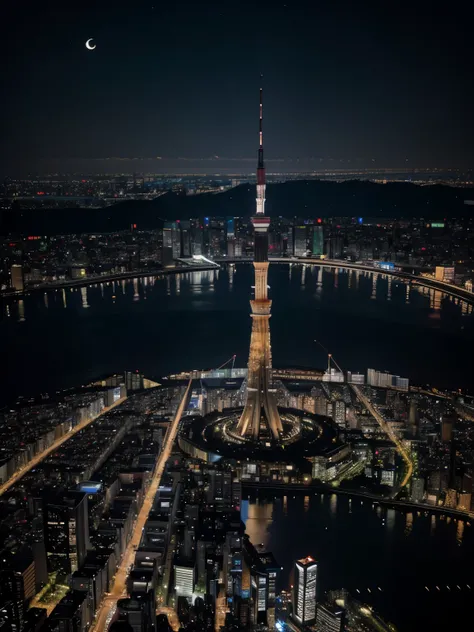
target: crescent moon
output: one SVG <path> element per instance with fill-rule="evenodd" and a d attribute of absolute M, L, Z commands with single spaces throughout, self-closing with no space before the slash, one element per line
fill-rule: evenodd
<path fill-rule="evenodd" d="M 93 40 L 93 38 L 91 38 L 86 41 L 85 45 L 88 50 L 94 50 L 96 47 L 96 45 L 91 45 L 91 43 Z"/>

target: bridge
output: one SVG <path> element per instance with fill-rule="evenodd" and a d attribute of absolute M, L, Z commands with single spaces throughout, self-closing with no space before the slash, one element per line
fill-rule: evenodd
<path fill-rule="evenodd" d="M 82 277 L 78 279 L 67 279 L 49 282 L 40 283 L 32 285 L 27 285 L 23 291 L 16 291 L 14 290 L 3 292 L 1 296 L 16 298 L 37 291 L 43 291 L 73 287 L 82 287 L 100 284 L 101 283 L 146 277 L 158 277 L 174 274 L 215 270 L 221 267 L 219 264 L 203 257 L 202 259 L 190 259 L 183 263 L 184 260 L 179 260 L 179 265 L 167 268 L 161 268 L 106 274 L 108 275 L 94 275 Z"/>
<path fill-rule="evenodd" d="M 78 279 L 72 279 L 41 283 L 27 286 L 23 292 L 13 291 L 4 292 L 3 296 L 19 297 L 28 293 L 41 290 L 74 287 L 82 287 L 100 283 L 144 277 L 150 277 L 190 272 L 217 270 L 223 264 L 253 263 L 253 257 L 216 257 L 212 259 L 199 255 L 188 259 L 182 258 L 177 260 L 178 264 L 172 267 L 130 271 L 128 272 L 89 276 Z M 401 279 L 410 283 L 439 291 L 452 297 L 474 305 L 474 293 L 463 288 L 427 277 L 399 270 L 389 270 L 377 268 L 363 263 L 354 263 L 341 260 L 317 259 L 313 258 L 281 257 L 269 256 L 269 262 L 277 264 L 290 264 L 319 266 L 328 268 L 352 270 L 374 274 L 381 274 Z"/>
<path fill-rule="evenodd" d="M 399 270 L 388 270 L 357 262 L 354 263 L 342 260 L 318 259 L 310 257 L 283 257 L 269 256 L 269 262 L 279 264 L 315 265 L 328 268 L 339 269 L 343 269 L 380 274 L 394 277 L 431 289 L 435 289 L 453 297 L 467 302 L 474 305 L 474 293 L 463 288 L 427 277 Z M 253 262 L 253 257 L 217 257 L 212 260 L 216 263 L 229 263 L 233 264 L 242 263 L 249 263 Z"/>
<path fill-rule="evenodd" d="M 400 510 L 405 510 L 409 512 L 418 511 L 422 511 L 438 515 L 444 515 L 463 520 L 469 520 L 474 518 L 474 512 L 466 511 L 423 503 L 418 503 L 405 500 L 401 500 L 391 497 L 383 497 L 377 494 L 363 491 L 344 489 L 321 483 L 282 483 L 274 481 L 259 481 L 241 480 L 243 492 L 251 492 L 268 491 L 272 493 L 279 492 L 287 495 L 296 492 L 304 492 L 307 496 L 311 493 L 336 494 L 356 498 L 366 499 L 377 505 Z"/>

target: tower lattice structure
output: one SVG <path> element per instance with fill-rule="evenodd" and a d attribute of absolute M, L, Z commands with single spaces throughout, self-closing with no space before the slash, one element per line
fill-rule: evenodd
<path fill-rule="evenodd" d="M 256 214 L 252 218 L 255 239 L 254 254 L 255 290 L 254 299 L 250 301 L 251 309 L 252 327 L 248 365 L 247 396 L 245 407 L 237 427 L 241 435 L 251 436 L 256 439 L 260 437 L 262 426 L 266 426 L 270 432 L 273 439 L 278 439 L 283 429 L 276 402 L 275 392 L 272 388 L 272 377 L 271 373 L 272 363 L 269 320 L 271 315 L 271 301 L 268 297 L 268 229 L 271 221 L 265 215 L 265 197 L 266 183 L 263 150 L 263 92 L 260 88 L 259 139 L 256 196 Z"/>

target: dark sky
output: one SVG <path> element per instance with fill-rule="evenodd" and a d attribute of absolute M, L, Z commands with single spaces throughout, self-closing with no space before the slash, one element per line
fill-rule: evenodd
<path fill-rule="evenodd" d="M 258 5 L 250 0 L 216 2 L 117 0 L 46 0 L 1 2 L 0 19 L 5 28 L 2 43 L 2 101 L 6 108 L 0 158 L 0 174 L 10 176 L 61 171 L 197 171 L 253 171 L 256 156 L 259 74 L 264 72 L 266 157 L 268 171 L 298 171 L 323 168 L 384 167 L 472 167 L 474 163 L 473 122 L 474 103 L 473 72 L 474 48 L 471 22 L 461 3 L 403 2 L 264 0 Z M 98 48 L 87 52 L 84 43 L 91 36 Z"/>

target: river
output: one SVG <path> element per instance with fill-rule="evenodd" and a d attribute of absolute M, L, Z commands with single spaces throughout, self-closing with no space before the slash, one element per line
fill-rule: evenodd
<path fill-rule="evenodd" d="M 0 338 L 6 362 L 0 364 L 3 403 L 21 394 L 29 395 L 82 384 L 103 374 L 138 368 L 148 376 L 156 377 L 186 369 L 218 367 L 236 353 L 236 366 L 246 366 L 251 323 L 249 303 L 253 274 L 252 265 L 241 264 L 216 271 L 188 273 L 159 278 L 143 278 L 31 294 L 22 301 L 8 300 L 3 302 L 0 323 Z M 474 319 L 471 306 L 445 297 L 438 291 L 410 288 L 404 282 L 379 274 L 360 273 L 305 266 L 272 265 L 269 274 L 270 293 L 273 300 L 271 325 L 274 366 L 325 367 L 326 357 L 316 339 L 330 351 L 343 369 L 364 371 L 371 367 L 408 377 L 415 383 L 455 388 L 472 387 L 473 362 L 469 349 L 474 339 Z"/>
<path fill-rule="evenodd" d="M 288 589 L 292 583 L 292 568 L 295 560 L 310 555 L 318 562 L 318 598 L 323 598 L 325 591 L 344 587 L 357 599 L 374 607 L 380 615 L 397 626 L 399 632 L 450 630 L 462 629 L 470 615 L 469 603 L 473 596 L 472 561 L 474 553 L 474 526 L 442 516 L 432 516 L 417 512 L 405 512 L 381 508 L 370 501 L 333 494 L 312 493 L 307 496 L 303 493 L 270 495 L 261 493 L 257 497 L 253 491 L 250 498 L 243 501 L 241 514 L 248 535 L 255 545 L 263 544 L 265 549 L 273 552 L 277 561 L 283 567 L 279 588 Z"/>

